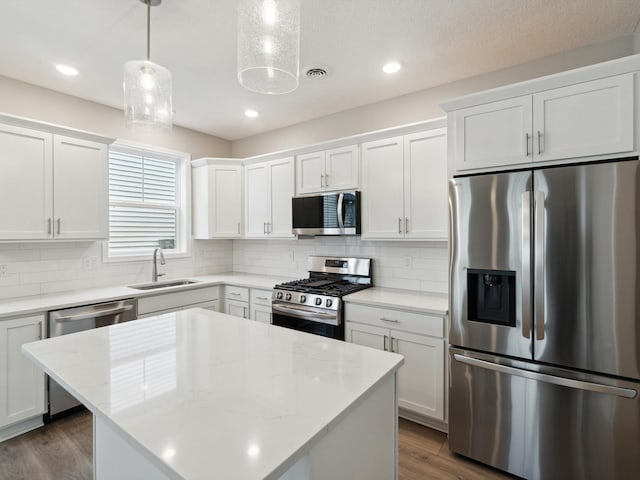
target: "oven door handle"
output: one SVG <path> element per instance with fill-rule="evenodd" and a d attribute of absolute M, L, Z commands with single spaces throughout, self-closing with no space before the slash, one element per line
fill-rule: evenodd
<path fill-rule="evenodd" d="M 291 315 L 319 322 L 336 326 L 339 325 L 338 319 L 336 314 L 331 314 L 319 312 L 305 310 L 301 308 L 292 306 L 291 307 L 287 307 L 277 304 L 272 304 L 272 311 L 275 313 L 279 313 Z"/>

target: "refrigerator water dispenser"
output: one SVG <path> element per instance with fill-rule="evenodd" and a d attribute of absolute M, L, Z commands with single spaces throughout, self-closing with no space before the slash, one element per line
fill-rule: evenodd
<path fill-rule="evenodd" d="M 515 326 L 515 271 L 467 269 L 468 315 L 468 320 L 507 326 Z"/>

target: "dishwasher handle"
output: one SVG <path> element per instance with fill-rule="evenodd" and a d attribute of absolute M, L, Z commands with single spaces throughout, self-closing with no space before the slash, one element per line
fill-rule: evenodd
<path fill-rule="evenodd" d="M 87 319 L 92 318 L 98 318 L 115 315 L 129 311 L 135 307 L 132 305 L 126 305 L 122 307 L 112 308 L 101 310 L 91 310 L 83 313 L 72 315 L 59 317 L 54 320 L 59 323 L 78 321 Z"/>

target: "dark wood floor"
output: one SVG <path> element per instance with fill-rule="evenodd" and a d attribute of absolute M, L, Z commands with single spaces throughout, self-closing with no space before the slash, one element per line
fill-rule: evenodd
<path fill-rule="evenodd" d="M 15 480 L 92 480 L 92 420 L 89 412 L 80 412 L 39 429 L 14 438 L 0 444 L 0 479 Z M 447 435 L 400 418 L 399 429 L 399 480 L 470 480 L 507 479 L 514 478 L 448 452 Z"/>

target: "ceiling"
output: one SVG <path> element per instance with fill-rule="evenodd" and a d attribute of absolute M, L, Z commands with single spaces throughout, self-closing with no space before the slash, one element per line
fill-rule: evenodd
<path fill-rule="evenodd" d="M 236 80 L 236 0 L 164 0 L 160 6 L 152 8 L 151 59 L 169 69 L 173 74 L 175 124 L 231 140 L 235 140 L 326 115 L 506 67 L 572 49 L 632 34 L 640 18 L 640 0 L 301 0 L 301 76 L 299 88 L 290 94 L 275 96 L 255 94 L 243 89 Z M 146 6 L 139 0 L 0 0 L 0 74 L 117 108 L 122 108 L 122 74 L 124 62 L 146 57 Z M 324 66 L 330 74 L 321 80 L 303 77 L 307 66 Z M 71 64 L 81 71 L 77 77 L 64 77 L 53 68 L 56 63 Z M 382 73 L 382 64 L 391 59 L 400 60 L 404 69 L 392 76 Z M 243 116 L 246 108 L 258 109 L 260 116 L 252 120 Z"/>

